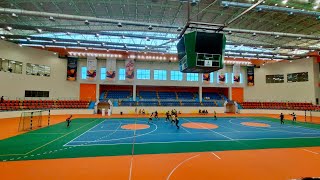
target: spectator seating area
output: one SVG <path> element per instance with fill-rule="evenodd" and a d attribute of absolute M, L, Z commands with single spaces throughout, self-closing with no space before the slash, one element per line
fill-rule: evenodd
<path fill-rule="evenodd" d="M 142 99 L 158 99 L 158 97 L 156 91 L 140 91 L 138 95 L 138 97 L 140 97 Z"/>
<path fill-rule="evenodd" d="M 203 99 L 206 100 L 225 100 L 224 96 L 221 95 L 217 93 L 213 93 L 205 92 L 202 94 Z"/>
<path fill-rule="evenodd" d="M 0 103 L 0 110 L 3 111 L 14 111 L 23 110 L 42 109 L 85 109 L 89 107 L 89 101 L 68 100 L 6 100 L 2 103 Z"/>
<path fill-rule="evenodd" d="M 103 99 L 124 99 L 129 98 L 133 95 L 132 94 L 130 91 L 108 91 L 103 93 L 105 94 L 104 96 L 105 98 Z"/>
<path fill-rule="evenodd" d="M 283 102 L 241 102 L 243 103 L 239 103 L 242 107 L 244 109 L 274 109 L 293 110 L 307 110 L 318 111 L 320 110 L 320 106 L 313 105 L 312 103 L 301 103 Z"/>

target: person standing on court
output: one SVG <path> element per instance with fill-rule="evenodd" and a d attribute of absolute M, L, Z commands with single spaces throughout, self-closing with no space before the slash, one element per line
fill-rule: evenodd
<path fill-rule="evenodd" d="M 4 101 L 4 97 L 2 95 L 1 98 L 0 103 L 3 103 Z"/>
<path fill-rule="evenodd" d="M 217 120 L 216 111 L 214 111 L 214 120 Z"/>
<path fill-rule="evenodd" d="M 284 124 L 284 120 L 283 122 L 284 118 L 284 116 L 282 112 L 280 115 L 281 124 Z"/>
<path fill-rule="evenodd" d="M 71 116 L 66 119 L 67 123 L 67 127 L 71 126 L 70 125 L 71 120 L 72 116 L 73 115 L 69 115 Z"/>
<path fill-rule="evenodd" d="M 296 114 L 294 112 L 291 114 L 293 117 L 293 121 L 291 122 L 296 122 Z"/>

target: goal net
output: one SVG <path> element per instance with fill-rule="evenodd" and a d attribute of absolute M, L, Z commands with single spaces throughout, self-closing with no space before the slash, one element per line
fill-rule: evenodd
<path fill-rule="evenodd" d="M 42 112 L 44 111 L 31 111 L 27 112 L 22 112 L 21 115 L 19 125 L 18 131 L 26 131 L 35 129 L 42 126 Z"/>

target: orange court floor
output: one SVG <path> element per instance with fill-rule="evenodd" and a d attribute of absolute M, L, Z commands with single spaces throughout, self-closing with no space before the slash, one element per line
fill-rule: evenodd
<path fill-rule="evenodd" d="M 124 179 L 141 180 L 189 180 L 193 179 L 202 180 L 213 179 L 218 180 L 222 179 L 231 180 L 237 179 L 254 180 L 284 180 L 295 179 L 303 177 L 320 177 L 320 147 L 308 147 L 304 148 L 291 148 L 250 150 L 232 151 L 206 152 L 181 153 L 169 154 L 158 154 L 126 156 L 116 156 L 62 159 L 39 160 L 0 162 L 0 179 L 90 179 L 97 179 L 120 180 Z M 19 118 L 7 118 L 5 119 L 0 119 L 0 140 L 20 134 L 17 131 Z M 279 115 L 261 114 L 218 114 L 217 117 L 228 117 L 232 116 L 241 117 L 249 117 L 260 116 L 278 118 Z M 51 115 L 51 124 L 63 122 L 69 115 Z M 74 115 L 73 118 L 101 118 L 101 115 Z M 138 115 L 113 115 L 110 117 L 106 116 L 105 118 L 121 117 L 124 118 L 134 118 Z M 212 114 L 206 115 L 182 114 L 181 117 L 198 117 L 212 116 Z M 320 123 L 320 117 L 312 117 L 312 122 L 316 123 Z M 304 116 L 298 116 L 298 121 L 305 121 Z M 286 119 L 291 119 L 291 115 L 286 115 Z"/>

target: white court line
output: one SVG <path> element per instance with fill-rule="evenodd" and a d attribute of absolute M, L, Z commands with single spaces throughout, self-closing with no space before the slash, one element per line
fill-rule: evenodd
<path fill-rule="evenodd" d="M 161 142 L 152 142 L 134 143 L 137 144 L 160 144 L 165 143 L 163 144 L 178 143 L 184 143 L 189 142 L 193 143 L 206 142 L 219 142 L 238 141 L 246 140 L 249 141 L 269 140 L 274 140 L 291 139 L 301 139 L 308 138 L 306 139 L 320 138 L 320 136 L 316 136 L 318 137 L 299 137 L 281 138 L 266 138 L 248 139 L 242 139 L 224 140 L 209 140 L 191 141 L 179 141 Z M 89 146 L 102 145 L 106 146 L 113 145 L 130 145 L 133 143 L 113 143 L 111 144 L 99 144 L 81 145 L 65 145 L 68 146 Z M 98 141 L 96 142 L 101 142 L 99 141 Z"/>
<path fill-rule="evenodd" d="M 220 157 L 213 152 L 210 153 L 212 154 L 219 159 L 222 159 Z"/>
<path fill-rule="evenodd" d="M 285 130 L 277 130 L 275 129 L 280 127 L 273 127 L 275 128 L 267 127 L 255 127 L 243 125 L 240 123 L 241 124 L 233 123 L 232 120 L 229 120 L 229 123 L 239 126 L 243 127 L 247 127 L 256 129 L 263 130 L 260 132 L 283 132 L 290 133 L 305 134 L 319 134 L 317 133 L 308 133 L 300 132 L 296 132 Z M 307 128 L 303 130 L 308 130 L 308 128 Z M 271 129 L 273 130 L 270 130 Z"/>
<path fill-rule="evenodd" d="M 201 154 L 197 154 L 197 155 L 190 157 L 187 159 L 186 159 L 177 165 L 170 173 L 167 178 L 167 180 L 169 180 L 171 176 L 177 168 L 183 164 L 184 163 L 194 158 L 199 156 Z"/>
<path fill-rule="evenodd" d="M 129 180 L 131 180 L 132 172 L 133 159 L 133 155 L 131 158 L 130 167 L 129 176 Z"/>
<path fill-rule="evenodd" d="M 186 131 L 187 132 L 189 133 L 187 134 L 194 134 L 192 133 L 185 128 L 181 125 L 182 129 Z M 169 133 L 172 134 L 176 134 L 174 133 Z M 181 134 L 180 132 L 179 134 Z M 184 132 L 183 134 L 185 134 Z"/>
<path fill-rule="evenodd" d="M 107 120 L 103 120 L 103 121 L 94 126 L 81 134 L 70 141 L 63 145 L 64 146 L 65 146 L 69 143 L 75 140 L 76 139 L 89 131 L 94 128 L 106 121 Z M 98 120 L 97 118 L 96 120 Z"/>
<path fill-rule="evenodd" d="M 301 149 L 303 150 L 314 154 L 319 154 L 319 153 L 309 150 L 305 149 Z"/>
<path fill-rule="evenodd" d="M 133 138 L 134 136 L 131 136 L 130 137 L 118 138 L 111 139 L 105 140 L 88 141 L 72 141 L 75 142 L 104 142 L 115 141 L 125 139 Z M 146 135 L 151 133 L 157 130 L 157 125 L 152 123 L 150 124 L 153 124 L 155 127 L 155 129 L 149 132 L 143 134 L 137 135 L 135 137 L 138 137 Z"/>
<path fill-rule="evenodd" d="M 235 140 L 231 138 L 222 134 L 207 128 L 198 124 L 197 123 L 198 126 L 208 130 L 212 132 L 220 135 L 228 139 L 233 140 Z M 184 118 L 182 118 L 190 122 L 195 123 L 193 122 L 188 120 Z"/>

